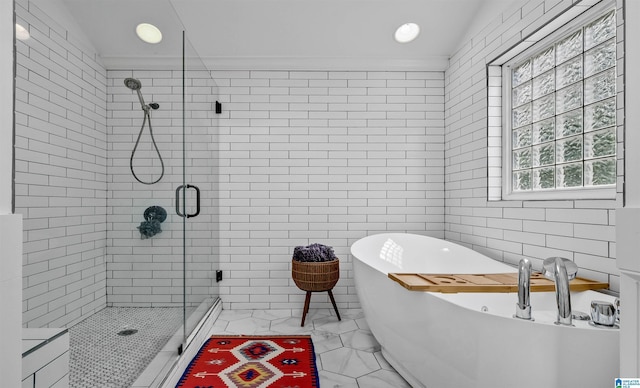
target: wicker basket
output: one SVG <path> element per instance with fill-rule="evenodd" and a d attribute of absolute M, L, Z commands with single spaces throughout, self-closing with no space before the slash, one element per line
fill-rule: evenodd
<path fill-rule="evenodd" d="M 325 262 L 303 262 L 292 259 L 292 277 L 296 285 L 303 291 L 329 291 L 334 287 L 339 279 L 339 259 Z"/>

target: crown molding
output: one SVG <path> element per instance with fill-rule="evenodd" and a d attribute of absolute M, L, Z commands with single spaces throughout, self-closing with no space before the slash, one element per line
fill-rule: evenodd
<path fill-rule="evenodd" d="M 449 57 L 434 57 L 408 59 L 396 58 L 326 58 L 276 57 L 244 57 L 210 58 L 191 57 L 185 59 L 186 68 L 193 70 L 271 70 L 330 71 L 445 71 L 449 66 Z M 182 59 L 177 57 L 155 57 L 103 57 L 102 61 L 107 70 L 177 70 L 182 69 Z"/>

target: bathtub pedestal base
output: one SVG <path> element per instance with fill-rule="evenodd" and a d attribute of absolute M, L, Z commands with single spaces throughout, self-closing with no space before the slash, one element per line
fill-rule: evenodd
<path fill-rule="evenodd" d="M 306 291 L 306 295 L 302 318 L 301 323 L 301 327 L 303 327 L 307 313 L 308 313 L 312 291 Z M 334 309 L 338 318 L 339 322 L 341 319 L 334 297 L 332 293 L 332 290 L 327 290 Z"/>

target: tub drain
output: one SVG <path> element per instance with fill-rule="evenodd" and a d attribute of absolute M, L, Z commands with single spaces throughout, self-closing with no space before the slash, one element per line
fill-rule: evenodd
<path fill-rule="evenodd" d="M 132 335 L 138 332 L 138 330 L 136 329 L 126 329 L 117 333 L 118 335 L 123 336 L 127 336 Z"/>

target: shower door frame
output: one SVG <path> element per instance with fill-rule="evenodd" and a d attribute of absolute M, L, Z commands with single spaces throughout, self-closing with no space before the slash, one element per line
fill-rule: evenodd
<path fill-rule="evenodd" d="M 188 250 L 189 219 L 200 215 L 201 206 L 201 191 L 197 184 L 202 182 L 188 182 L 187 157 L 187 102 L 187 79 L 188 65 L 187 61 L 188 55 L 186 48 L 189 41 L 183 29 L 182 34 L 182 184 L 176 188 L 176 214 L 182 218 L 182 271 L 183 293 L 182 297 L 183 319 L 183 335 L 182 342 L 178 350 L 180 354 L 193 342 L 206 320 L 220 304 L 219 293 L 209 293 L 209 298 L 200 301 L 200 305 L 190 314 L 186 313 L 193 302 L 188 300 L 188 289 L 189 273 L 197 273 L 193 270 L 189 270 L 188 265 L 190 254 Z M 195 211 L 189 214 L 188 191 L 195 192 Z M 216 273 L 212 261 L 211 273 L 212 283 Z M 200 61 L 199 65 L 201 71 L 208 71 Z M 195 314 L 202 314 L 196 320 L 190 319 Z M 215 255 L 213 251 L 214 247 L 212 247 L 212 254 L 208 257 L 213 261 Z M 204 306 L 204 302 L 211 300 L 210 304 Z M 196 52 L 194 58 L 200 59 Z M 214 119 L 209 124 L 213 127 Z M 189 48 L 193 49 L 189 42 Z M 216 241 L 212 237 L 210 241 Z"/>

